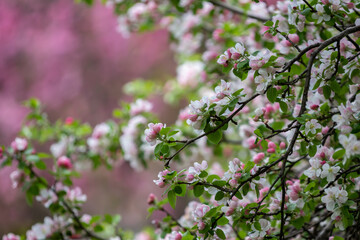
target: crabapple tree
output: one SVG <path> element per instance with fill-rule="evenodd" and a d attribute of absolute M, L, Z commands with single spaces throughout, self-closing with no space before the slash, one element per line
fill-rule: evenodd
<path fill-rule="evenodd" d="M 283 0 L 272 4 L 248 0 L 142 0 L 105 0 L 103 4 L 113 9 L 118 19 L 118 31 L 125 37 L 133 33 L 165 28 L 168 32 L 172 50 L 178 65 L 175 77 L 162 84 L 144 80 L 137 80 L 126 84 L 125 91 L 133 95 L 134 102 L 126 103 L 114 111 L 113 119 L 92 127 L 72 119 L 50 123 L 38 100 L 30 99 L 26 104 L 31 110 L 17 138 L 10 145 L 1 147 L 1 166 L 16 165 L 18 169 L 10 175 L 14 188 L 22 188 L 30 205 L 34 200 L 41 202 L 52 214 L 41 223 L 37 223 L 23 235 L 7 234 L 2 240 L 29 239 L 166 239 L 170 240 L 215 239 L 244 239 L 249 240 L 272 239 L 360 239 L 360 37 L 360 3 L 356 0 Z M 154 182 L 154 187 L 164 188 L 163 199 L 149 192 L 149 212 L 162 211 L 166 216 L 160 221 L 155 221 L 153 231 L 134 234 L 119 228 L 119 216 L 92 216 L 81 213 L 81 206 L 88 199 L 80 188 L 73 185 L 72 178 L 80 174 L 85 165 L 95 169 L 101 165 L 112 166 L 117 159 L 125 159 L 135 171 L 145 171 L 150 161 L 162 161 L 163 166 Z M 152 111 L 156 106 L 147 99 L 154 94 L 163 94 L 165 103 L 174 104 L 182 100 L 188 101 L 188 106 L 180 111 L 176 122 L 171 124 L 159 123 L 156 116 Z M 176 200 L 185 196 L 189 201 L 180 218 L 173 217 L 164 206 L 168 204 L 177 209 Z M 33 142 L 52 143 L 48 153 L 35 152 Z M 50 172 L 53 178 L 43 178 L 45 172 Z M 53 162 L 51 169 L 44 162 Z M 82 0 L 91 5 L 93 0 Z"/>

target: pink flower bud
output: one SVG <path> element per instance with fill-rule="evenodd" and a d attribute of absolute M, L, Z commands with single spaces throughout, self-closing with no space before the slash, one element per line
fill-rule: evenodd
<path fill-rule="evenodd" d="M 315 104 L 313 104 L 309 107 L 313 110 L 317 110 L 319 107 L 319 105 Z"/>
<path fill-rule="evenodd" d="M 291 41 L 295 44 L 299 43 L 299 36 L 296 34 L 289 34 L 288 36 Z"/>
<path fill-rule="evenodd" d="M 286 148 L 286 143 L 285 142 L 281 142 L 279 147 L 281 148 L 279 149 L 283 149 L 282 150 Z"/>
<path fill-rule="evenodd" d="M 290 186 L 292 186 L 294 184 L 293 181 L 289 180 L 286 180 L 286 184 Z"/>
<path fill-rule="evenodd" d="M 266 30 L 267 31 L 271 28 L 267 26 L 262 26 L 260 30 L 260 34 L 262 34 L 266 40 L 267 38 L 268 40 L 273 38 L 273 37 L 268 31 L 266 34 Z"/>
<path fill-rule="evenodd" d="M 156 200 L 156 196 L 152 193 L 150 193 L 148 197 L 147 202 L 149 205 L 153 205 L 154 204 Z"/>
<path fill-rule="evenodd" d="M 270 141 L 269 143 L 268 141 L 268 148 L 272 148 L 276 149 L 276 144 Z"/>
<path fill-rule="evenodd" d="M 230 186 L 232 187 L 236 187 L 238 183 L 236 179 L 231 179 L 229 182 Z"/>
<path fill-rule="evenodd" d="M 70 159 L 69 158 L 65 156 L 61 156 L 59 159 L 58 157 L 57 164 L 60 168 L 61 167 L 68 169 L 71 169 L 72 168 L 72 164 Z"/>
<path fill-rule="evenodd" d="M 229 58 L 233 57 L 232 56 L 232 54 L 230 50 L 231 49 L 227 49 L 226 51 L 228 54 Z"/>
<path fill-rule="evenodd" d="M 193 181 L 194 177 L 194 175 L 193 174 L 189 174 L 186 176 L 186 180 L 190 182 Z"/>
<path fill-rule="evenodd" d="M 354 3 L 350 2 L 347 4 L 347 6 L 349 9 L 353 9 L 354 7 Z"/>
<path fill-rule="evenodd" d="M 215 38 L 213 39 L 217 41 L 221 41 L 224 39 L 220 36 L 223 34 L 224 30 L 222 29 L 215 29 L 213 32 L 212 37 Z"/>
<path fill-rule="evenodd" d="M 254 163 L 257 164 L 258 164 L 264 159 L 265 155 L 265 154 L 261 152 L 261 153 L 256 154 L 253 158 Z"/>
<path fill-rule="evenodd" d="M 321 152 L 319 156 L 322 158 L 325 158 L 326 156 L 324 152 Z"/>
<path fill-rule="evenodd" d="M 290 194 L 290 198 L 292 201 L 296 201 L 299 197 L 298 193 L 294 191 L 291 191 Z"/>
<path fill-rule="evenodd" d="M 256 143 L 255 145 L 256 137 L 251 137 L 247 139 L 247 143 L 249 147 L 249 149 L 253 149 L 257 147 Z"/>
<path fill-rule="evenodd" d="M 226 213 L 225 214 L 226 216 L 230 216 L 234 213 L 234 209 L 230 207 Z"/>
<path fill-rule="evenodd" d="M 189 119 L 193 122 L 195 122 L 197 120 L 198 116 L 199 115 L 193 114 L 191 115 L 189 115 Z"/>
<path fill-rule="evenodd" d="M 274 108 L 271 104 L 267 104 L 265 108 L 265 113 L 268 114 L 272 112 L 274 112 L 275 109 Z"/>
<path fill-rule="evenodd" d="M 71 117 L 67 117 L 65 120 L 65 125 L 71 125 L 74 121 L 75 120 Z"/>
<path fill-rule="evenodd" d="M 329 0 L 321 0 L 321 1 L 324 5 L 329 4 Z"/>
<path fill-rule="evenodd" d="M 239 179 L 240 178 L 242 174 L 240 173 L 235 173 L 234 175 L 235 179 Z"/>
<path fill-rule="evenodd" d="M 198 224 L 199 231 L 200 230 L 206 229 L 205 228 L 206 226 L 204 222 L 200 221 Z"/>
<path fill-rule="evenodd" d="M 273 148 L 270 148 L 266 150 L 268 151 L 266 152 L 271 153 L 275 153 L 276 151 L 277 150 Z"/>
<path fill-rule="evenodd" d="M 163 180 L 161 183 L 160 181 L 157 185 L 161 188 L 165 187 L 166 184 Z"/>
<path fill-rule="evenodd" d="M 285 40 L 283 40 L 280 42 L 283 46 L 288 47 L 292 46 L 291 42 L 287 40 L 283 39 Z"/>
<path fill-rule="evenodd" d="M 323 165 L 327 162 L 324 160 L 320 162 L 321 164 L 322 165 Z"/>
<path fill-rule="evenodd" d="M 323 128 L 322 127 L 321 133 L 324 135 L 328 133 L 329 129 L 329 127 L 327 126 Z"/>
<path fill-rule="evenodd" d="M 236 52 L 232 54 L 231 58 L 235 60 L 239 59 L 241 56 L 241 54 Z"/>
<path fill-rule="evenodd" d="M 182 235 L 180 233 L 176 233 L 175 236 L 174 240 L 181 240 L 182 239 Z"/>

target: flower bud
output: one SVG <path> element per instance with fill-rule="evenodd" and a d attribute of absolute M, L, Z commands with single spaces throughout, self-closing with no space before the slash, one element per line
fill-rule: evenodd
<path fill-rule="evenodd" d="M 58 158 L 57 163 L 58 166 L 63 168 L 70 169 L 72 168 L 72 164 L 70 159 L 69 158 L 65 156 L 60 156 L 62 157 Z"/>
<path fill-rule="evenodd" d="M 150 193 L 147 200 L 148 205 L 152 205 L 155 204 L 156 198 L 156 196 L 152 193 Z"/>
<path fill-rule="evenodd" d="M 324 135 L 328 133 L 329 129 L 329 127 L 327 126 L 323 128 L 322 127 L 321 133 Z"/>
<path fill-rule="evenodd" d="M 237 185 L 238 184 L 236 179 L 231 179 L 229 182 L 230 186 L 232 187 L 236 187 Z"/>
<path fill-rule="evenodd" d="M 258 154 L 254 156 L 253 160 L 255 164 L 258 164 L 264 159 L 265 155 L 265 154 L 261 152 L 262 153 L 258 153 Z"/>
<path fill-rule="evenodd" d="M 194 175 L 193 174 L 189 174 L 186 176 L 186 180 L 190 182 L 194 180 Z"/>
<path fill-rule="evenodd" d="M 272 148 L 276 149 L 276 144 L 270 141 L 269 143 L 268 141 L 268 148 Z"/>
<path fill-rule="evenodd" d="M 291 41 L 295 44 L 299 43 L 299 36 L 296 34 L 289 34 L 288 36 Z"/>
<path fill-rule="evenodd" d="M 277 150 L 273 148 L 270 148 L 266 150 L 268 151 L 266 152 L 271 153 L 275 153 L 276 151 Z"/>
<path fill-rule="evenodd" d="M 315 104 L 313 104 L 309 107 L 313 110 L 317 110 L 319 107 L 319 105 Z"/>
<path fill-rule="evenodd" d="M 74 121 L 75 120 L 71 117 L 67 117 L 65 120 L 65 125 L 71 125 Z"/>

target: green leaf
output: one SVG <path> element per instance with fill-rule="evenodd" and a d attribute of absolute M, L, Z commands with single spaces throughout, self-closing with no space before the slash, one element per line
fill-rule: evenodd
<path fill-rule="evenodd" d="M 174 190 L 171 190 L 169 191 L 167 196 L 168 196 L 169 203 L 171 206 L 171 207 L 175 209 L 176 203 L 176 194 Z"/>
<path fill-rule="evenodd" d="M 257 229 L 259 231 L 263 230 L 262 229 L 261 226 L 259 222 L 255 222 L 254 225 L 256 230 Z"/>
<path fill-rule="evenodd" d="M 36 163 L 37 162 L 41 159 L 40 158 L 38 155 L 30 155 L 26 157 L 26 159 L 27 161 Z"/>
<path fill-rule="evenodd" d="M 260 129 L 257 129 L 254 131 L 254 135 L 255 133 L 258 137 L 262 138 L 263 136 L 263 135 Z"/>
<path fill-rule="evenodd" d="M 203 194 L 204 190 L 204 186 L 202 185 L 195 185 L 194 188 L 193 193 L 194 191 L 194 195 L 195 197 L 199 197 Z"/>
<path fill-rule="evenodd" d="M 295 227 L 297 229 L 301 229 L 305 222 L 305 221 L 304 217 L 299 217 L 301 218 L 298 218 L 292 221 L 292 223 Z"/>
<path fill-rule="evenodd" d="M 178 195 L 182 194 L 182 190 L 183 191 L 181 187 L 179 186 L 175 186 L 174 190 L 177 195 Z"/>
<path fill-rule="evenodd" d="M 344 150 L 346 149 L 341 149 L 337 151 L 333 154 L 332 158 L 333 156 L 333 159 L 339 159 L 343 157 L 346 151 Z"/>
<path fill-rule="evenodd" d="M 225 186 L 226 185 L 226 181 L 220 180 L 215 180 L 214 182 L 213 180 L 213 185 L 215 185 L 221 187 Z"/>
<path fill-rule="evenodd" d="M 221 229 L 217 229 L 216 231 L 216 235 L 220 238 L 222 239 L 226 239 L 226 237 L 224 233 Z"/>
<path fill-rule="evenodd" d="M 243 195 L 246 196 L 250 189 L 250 187 L 248 183 L 244 184 L 244 186 L 242 188 Z"/>
<path fill-rule="evenodd" d="M 207 136 L 208 140 L 212 143 L 214 144 L 218 144 L 221 141 L 222 137 L 222 132 L 221 130 L 217 130 L 217 131 L 212 133 L 208 135 Z"/>
<path fill-rule="evenodd" d="M 101 225 L 99 224 L 95 226 L 94 229 L 95 232 L 102 232 L 104 229 L 105 228 Z"/>
<path fill-rule="evenodd" d="M 224 216 L 220 218 L 217 222 L 217 224 L 221 226 L 225 225 L 229 223 L 229 220 Z"/>
<path fill-rule="evenodd" d="M 38 169 L 43 170 L 47 169 L 46 168 L 46 164 L 41 160 L 40 160 L 36 162 L 35 165 Z"/>
<path fill-rule="evenodd" d="M 310 145 L 309 148 L 309 156 L 311 157 L 315 156 L 315 155 L 317 151 L 317 146 L 315 145 Z"/>
<path fill-rule="evenodd" d="M 166 135 L 171 129 L 170 127 L 164 127 L 166 128 L 162 128 L 160 131 L 161 136 L 162 135 Z"/>
<path fill-rule="evenodd" d="M 221 178 L 217 175 L 214 174 L 210 175 L 209 175 L 206 180 L 207 182 L 212 183 L 212 181 L 216 179 L 218 180 Z"/>
<path fill-rule="evenodd" d="M 312 181 L 306 186 L 306 189 L 305 187 L 304 192 L 308 192 L 310 190 L 314 187 L 316 186 L 316 182 Z"/>
<path fill-rule="evenodd" d="M 215 196 L 215 200 L 218 201 L 219 201 L 224 198 L 224 193 L 222 191 L 218 191 Z"/>
<path fill-rule="evenodd" d="M 186 193 L 186 184 L 181 184 L 177 185 L 174 189 L 174 190 L 178 196 L 184 197 Z"/>
<path fill-rule="evenodd" d="M 263 25 L 270 27 L 271 27 L 275 24 L 271 21 L 268 21 Z"/>
<path fill-rule="evenodd" d="M 191 234 L 188 230 L 182 237 L 181 240 L 193 240 L 194 238 L 193 234 L 192 236 Z"/>
<path fill-rule="evenodd" d="M 285 113 L 286 111 L 287 113 L 288 107 L 288 106 L 285 102 L 281 101 L 279 102 L 281 110 Z"/>
<path fill-rule="evenodd" d="M 172 136 L 179 132 L 180 131 L 175 130 L 177 131 L 171 131 L 169 134 L 168 132 L 168 136 Z"/>
<path fill-rule="evenodd" d="M 205 171 L 202 171 L 199 175 L 200 178 L 204 178 L 209 174 Z"/>
<path fill-rule="evenodd" d="M 277 97 L 277 91 L 274 87 L 271 87 L 267 90 L 267 94 L 266 92 L 268 100 L 272 103 L 274 103 Z"/>
<path fill-rule="evenodd" d="M 329 99 L 331 94 L 331 88 L 327 85 L 326 85 L 322 87 L 324 96 L 326 99 Z"/>

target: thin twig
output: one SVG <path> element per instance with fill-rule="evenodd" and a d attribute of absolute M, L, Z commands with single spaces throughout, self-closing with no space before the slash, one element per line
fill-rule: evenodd
<path fill-rule="evenodd" d="M 259 21 L 264 22 L 271 20 L 267 18 L 266 18 L 251 14 L 247 13 L 244 11 L 240 9 L 223 2 L 216 0 L 209 0 L 207 1 L 211 3 L 214 5 L 225 9 L 237 14 L 242 15 L 249 18 L 255 19 Z"/>

